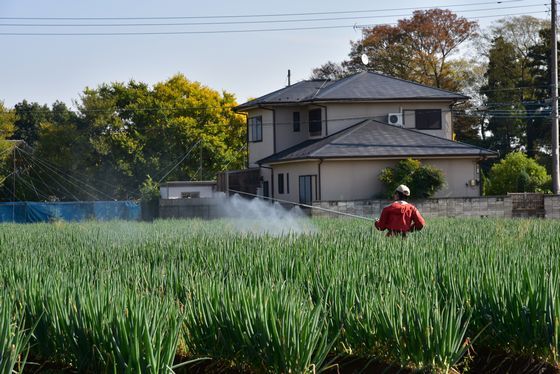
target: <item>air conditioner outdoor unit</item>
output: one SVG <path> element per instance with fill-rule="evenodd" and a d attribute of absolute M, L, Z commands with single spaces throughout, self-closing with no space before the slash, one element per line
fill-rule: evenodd
<path fill-rule="evenodd" d="M 388 122 L 389 124 L 402 127 L 403 125 L 403 114 L 401 113 L 389 113 L 388 116 Z"/>

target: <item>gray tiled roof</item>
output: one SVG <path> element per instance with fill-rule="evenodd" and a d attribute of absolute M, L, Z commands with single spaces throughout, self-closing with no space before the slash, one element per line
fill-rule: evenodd
<path fill-rule="evenodd" d="M 483 156 L 496 157 L 497 153 L 486 149 L 427 134 L 422 132 L 390 125 L 371 119 L 362 121 L 351 127 L 325 138 L 316 140 L 309 140 L 258 161 L 259 164 L 292 160 L 324 158 L 374 158 L 393 157 L 397 158 L 418 157 L 441 157 L 466 156 L 479 157 Z"/>
<path fill-rule="evenodd" d="M 361 72 L 336 81 L 320 80 L 303 81 L 268 94 L 238 106 L 235 110 L 245 110 L 259 105 L 276 104 L 293 104 L 310 102 L 333 101 L 367 101 L 390 100 L 465 100 L 469 97 L 456 93 L 372 72 Z"/>

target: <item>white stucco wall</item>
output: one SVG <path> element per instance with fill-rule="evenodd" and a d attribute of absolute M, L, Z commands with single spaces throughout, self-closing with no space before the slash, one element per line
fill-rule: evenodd
<path fill-rule="evenodd" d="M 383 168 L 395 166 L 396 161 L 392 160 L 384 160 L 374 161 L 370 160 L 334 161 L 325 160 L 321 166 L 321 182 L 322 200 L 355 200 L 370 199 L 381 196 L 384 191 L 384 187 L 378 178 L 380 172 Z"/>
<path fill-rule="evenodd" d="M 403 113 L 404 128 L 408 128 L 415 129 L 415 109 L 440 109 L 442 112 L 442 130 L 417 130 L 427 134 L 452 139 L 452 118 L 450 110 L 451 102 L 445 101 L 443 102 L 406 102 L 352 103 L 337 103 L 327 104 L 328 128 L 329 135 L 342 130 L 354 124 L 363 119 L 375 117 L 376 119 L 386 123 L 388 113 Z"/>
<path fill-rule="evenodd" d="M 274 109 L 275 114 L 270 110 L 260 108 L 248 111 L 248 118 L 262 116 L 263 125 L 262 134 L 263 140 L 259 142 L 249 142 L 249 167 L 255 167 L 257 161 L 274 153 L 274 126 L 276 130 L 276 153 L 310 139 L 308 114 L 310 110 L 321 109 L 322 117 L 322 136 L 327 136 L 353 125 L 363 119 L 373 118 L 386 122 L 388 113 L 403 113 L 404 127 L 415 129 L 415 109 L 442 109 L 442 130 L 417 130 L 432 135 L 452 139 L 452 118 L 450 110 L 451 101 L 443 101 L 441 102 L 388 102 L 366 103 L 323 103 L 326 108 L 316 105 L 288 106 L 269 106 Z M 300 112 L 300 132 L 293 132 L 293 112 Z M 275 125 L 273 125 L 275 116 Z"/>
<path fill-rule="evenodd" d="M 307 107 L 302 107 L 295 106 L 291 107 L 280 107 L 276 109 L 276 136 L 277 134 L 276 144 L 278 152 L 298 144 L 308 139 L 309 138 L 308 115 L 308 111 Z M 300 112 L 300 132 L 294 132 L 293 130 L 293 112 Z"/>
<path fill-rule="evenodd" d="M 299 175 L 320 175 L 320 183 L 317 188 L 313 187 L 313 200 L 359 200 L 376 198 L 385 196 L 384 186 L 378 179 L 380 171 L 384 168 L 394 166 L 399 160 L 324 160 L 321 164 L 319 173 L 319 161 L 314 160 L 303 162 L 295 162 L 273 165 L 275 182 L 274 189 L 276 198 L 297 202 L 299 201 Z M 435 197 L 472 197 L 479 196 L 479 187 L 467 185 L 469 181 L 473 179 L 478 180 L 476 159 L 425 159 L 420 161 L 438 168 L 445 174 L 446 184 L 443 189 L 436 193 Z M 278 194 L 277 177 L 278 173 L 290 174 L 290 193 Z"/>
<path fill-rule="evenodd" d="M 480 180 L 480 177 L 478 173 L 477 163 L 475 159 L 433 159 L 431 160 L 426 160 L 426 162 L 443 171 L 446 181 L 446 186 L 435 195 L 435 197 L 473 197 L 480 196 L 478 185 L 474 186 L 467 185 L 470 180 Z"/>
<path fill-rule="evenodd" d="M 311 160 L 278 165 L 274 165 L 274 197 L 279 199 L 291 201 L 295 202 L 299 202 L 299 176 L 309 175 L 318 176 L 318 160 Z M 284 194 L 280 194 L 278 188 L 278 174 L 283 172 L 285 185 Z M 317 192 L 316 178 L 312 178 L 312 188 L 313 200 L 317 200 L 318 190 Z M 286 174 L 289 174 L 289 194 L 287 187 L 287 179 Z"/>
<path fill-rule="evenodd" d="M 256 167 L 256 161 L 271 155 L 274 149 L 273 142 L 273 114 L 271 110 L 258 109 L 249 111 L 247 118 L 262 116 L 262 142 L 253 142 L 249 141 L 248 145 L 249 153 L 249 167 Z M 248 131 L 250 131 L 248 127 Z"/>

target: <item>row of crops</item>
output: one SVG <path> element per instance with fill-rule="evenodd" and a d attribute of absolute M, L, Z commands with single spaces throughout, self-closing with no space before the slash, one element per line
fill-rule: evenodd
<path fill-rule="evenodd" d="M 0 373 L 8 373 L 45 365 L 72 368 L 80 372 L 158 373 L 186 370 L 193 365 L 209 364 L 216 368 L 233 367 L 245 372 L 304 373 L 324 370 L 351 356 L 404 367 L 444 373 L 451 368 L 469 369 L 465 358 L 480 350 L 505 353 L 517 357 L 530 357 L 558 367 L 560 359 L 560 223 L 542 220 L 441 220 L 430 222 L 429 228 L 404 240 L 384 237 L 367 223 L 345 220 L 318 220 L 316 233 L 305 236 L 266 237 L 235 233 L 228 221 L 162 221 L 151 224 L 118 222 L 104 223 L 15 225 L 0 225 Z"/>

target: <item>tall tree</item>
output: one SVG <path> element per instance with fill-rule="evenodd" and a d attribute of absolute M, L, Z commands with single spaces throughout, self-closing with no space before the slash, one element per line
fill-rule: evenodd
<path fill-rule="evenodd" d="M 335 80 L 343 78 L 351 73 L 341 64 L 329 61 L 317 68 L 313 69 L 310 79 L 322 79 Z"/>
<path fill-rule="evenodd" d="M 374 70 L 398 77 L 411 80 L 444 89 L 458 90 L 458 83 L 451 78 L 452 70 L 450 59 L 460 45 L 475 35 L 478 27 L 477 23 L 458 16 L 449 10 L 439 9 L 414 11 L 412 18 L 399 20 L 397 25 L 380 25 L 364 29 L 362 42 L 351 42 L 350 60 L 343 64 L 350 71 L 360 70 L 362 65 L 360 58 L 362 53 L 366 53 L 370 61 L 369 66 Z"/>
<path fill-rule="evenodd" d="M 246 156 L 246 133 L 245 118 L 232 110 L 237 104 L 233 95 L 227 92 L 218 92 L 178 74 L 153 86 L 140 82 L 102 84 L 96 88 L 86 88 L 76 103 L 78 110 L 73 112 L 63 103 L 55 102 L 51 108 L 26 101 L 18 104 L 13 121 L 16 125 L 13 139 L 17 136 L 33 143 L 33 151 L 26 149 L 19 152 L 18 178 L 22 181 L 17 186 L 17 199 L 64 200 L 120 199 L 139 197 L 139 186 L 147 180 L 176 180 L 213 179 L 218 171 L 242 167 Z M 12 197 L 7 189 L 0 189 L 0 198 Z M 0 118 L 0 137 L 4 128 L 2 120 L 9 117 L 3 114 Z M 6 110 L 0 105 L 0 114 Z"/>
<path fill-rule="evenodd" d="M 9 167 L 8 165 L 11 155 L 10 151 L 14 145 L 6 141 L 13 133 L 15 128 L 14 124 L 15 120 L 15 114 L 13 110 L 5 107 L 3 101 L 0 101 L 0 188 L 4 184 L 9 173 Z"/>
<path fill-rule="evenodd" d="M 460 83 L 462 93 L 470 97 L 470 100 L 459 102 L 453 106 L 454 113 L 453 124 L 453 130 L 456 140 L 483 147 L 487 146 L 485 139 L 486 133 L 486 116 L 476 109 L 483 103 L 483 97 L 480 93 L 480 89 L 486 84 L 485 72 L 487 67 L 476 59 L 469 59 L 463 58 L 451 60 L 451 79 Z"/>
<path fill-rule="evenodd" d="M 491 41 L 500 37 L 514 49 L 517 68 L 513 71 L 508 71 L 507 74 L 517 74 L 507 78 L 511 81 L 516 81 L 515 86 L 508 95 L 515 103 L 520 102 L 524 109 L 523 118 L 519 119 L 512 118 L 510 122 L 522 122 L 524 127 L 523 141 L 521 145 L 526 151 L 529 157 L 535 157 L 539 152 L 539 148 L 542 144 L 539 138 L 548 133 L 543 116 L 547 110 L 542 101 L 548 96 L 547 88 L 548 80 L 544 81 L 540 75 L 542 73 L 546 74 L 547 62 L 550 40 L 548 34 L 540 31 L 549 25 L 549 21 L 529 16 L 521 16 L 498 20 L 482 40 Z M 483 46 L 490 50 L 492 44 Z"/>
<path fill-rule="evenodd" d="M 549 117 L 551 113 L 550 96 L 550 70 L 551 52 L 550 45 L 551 41 L 550 28 L 544 28 L 539 32 L 540 38 L 538 43 L 530 48 L 528 55 L 529 62 L 528 67 L 531 79 L 530 83 L 533 101 L 527 104 L 528 112 L 531 116 L 527 122 L 527 154 L 532 157 L 536 157 L 541 162 L 550 168 L 551 158 L 551 129 L 552 123 Z"/>
<path fill-rule="evenodd" d="M 488 143 L 491 149 L 498 150 L 504 155 L 522 146 L 523 142 L 523 122 L 520 118 L 525 115 L 524 107 L 516 90 L 518 86 L 521 67 L 519 61 L 519 56 L 513 44 L 508 42 L 503 37 L 499 36 L 493 40 L 488 54 L 489 60 L 486 74 L 487 84 L 480 89 L 486 96 L 486 104 L 490 117 L 487 128 L 492 133 Z"/>
<path fill-rule="evenodd" d="M 130 197 L 149 176 L 157 180 L 162 178 L 180 180 L 214 178 L 216 172 L 230 168 L 242 167 L 245 153 L 245 119 L 231 110 L 236 104 L 234 96 L 226 92 L 219 93 L 197 82 L 191 82 L 184 76 L 179 74 L 166 81 L 156 84 L 151 88 L 144 84 L 132 81 L 127 84 L 119 83 L 106 84 L 94 89 L 86 89 L 81 98 L 79 109 L 91 147 L 86 164 L 95 179 L 107 182 L 113 187 L 103 187 L 107 194 L 121 198 Z"/>
<path fill-rule="evenodd" d="M 23 140 L 32 147 L 37 140 L 41 123 L 50 121 L 51 114 L 48 105 L 41 105 L 35 102 L 31 103 L 24 99 L 23 101 L 15 105 L 16 120 L 15 123 L 15 130 L 12 138 L 18 140 Z"/>

